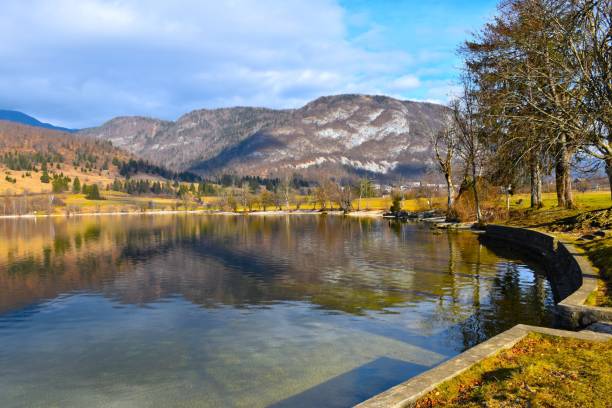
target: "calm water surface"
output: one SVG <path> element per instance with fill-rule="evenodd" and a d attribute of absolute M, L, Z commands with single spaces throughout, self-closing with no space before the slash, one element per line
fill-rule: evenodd
<path fill-rule="evenodd" d="M 421 225 L 392 223 L 379 219 L 355 219 L 336 216 L 236 217 L 190 215 L 147 216 L 142 215 L 32 220 L 0 220 L 0 407 L 85 407 L 172 406 L 249 407 L 350 406 L 421 372 L 518 323 L 551 324 L 552 292 L 542 272 L 533 265 L 508 257 L 507 249 L 484 246 L 474 233 L 434 233 Z"/>

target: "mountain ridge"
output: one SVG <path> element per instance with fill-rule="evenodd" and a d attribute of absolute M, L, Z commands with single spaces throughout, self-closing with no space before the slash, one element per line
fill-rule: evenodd
<path fill-rule="evenodd" d="M 429 133 L 437 131 L 442 125 L 448 112 L 446 106 L 425 102 L 405 101 L 382 95 L 345 94 L 320 97 L 297 109 L 276 109 L 240 106 L 231 108 L 199 109 L 181 115 L 175 122 L 140 116 L 125 116 L 114 118 L 97 127 L 79 130 L 78 135 L 111 141 L 115 145 L 154 163 L 162 164 L 174 170 L 194 171 L 202 175 L 233 173 L 240 175 L 276 176 L 288 173 L 303 173 L 315 177 L 331 174 L 338 177 L 362 175 L 405 177 L 422 173 L 430 163 Z"/>
<path fill-rule="evenodd" d="M 56 126 L 49 123 L 39 121 L 39 120 L 29 115 L 19 111 L 12 110 L 0 109 L 0 120 L 31 126 L 60 131 L 71 133 L 77 132 L 77 129 L 71 129 L 63 127 Z"/>

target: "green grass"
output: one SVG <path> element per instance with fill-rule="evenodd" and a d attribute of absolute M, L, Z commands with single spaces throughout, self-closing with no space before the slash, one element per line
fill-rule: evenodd
<path fill-rule="evenodd" d="M 543 193 L 543 207 L 536 210 L 529 209 L 530 202 L 528 194 L 521 194 L 513 196 L 510 202 L 511 205 L 512 217 L 509 223 L 513 225 L 530 227 L 535 228 L 544 227 L 563 219 L 573 217 L 591 211 L 609 208 L 612 206 L 612 202 L 609 191 L 599 191 L 595 192 L 574 193 L 575 205 L 574 209 L 557 208 L 556 194 L 552 193 Z"/>
<path fill-rule="evenodd" d="M 611 204 L 610 191 L 590 191 L 585 193 L 578 192 L 574 192 L 573 195 L 575 203 L 578 208 L 589 209 L 609 208 Z M 527 209 L 530 205 L 530 199 L 529 194 L 517 194 L 511 197 L 511 209 Z M 557 200 L 556 193 L 543 193 L 542 198 L 544 208 L 555 208 L 557 205 Z"/>
<path fill-rule="evenodd" d="M 535 334 L 531 334 L 511 348 L 481 362 L 459 376 L 446 382 L 420 400 L 416 407 L 569 407 L 612 407 L 612 341 L 604 342 L 594 342 Z"/>

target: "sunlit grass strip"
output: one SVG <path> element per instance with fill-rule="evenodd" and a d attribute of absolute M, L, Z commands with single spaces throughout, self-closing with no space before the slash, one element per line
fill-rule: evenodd
<path fill-rule="evenodd" d="M 608 237 L 580 244 L 580 246 L 586 253 L 589 259 L 598 270 L 601 278 L 598 290 L 593 297 L 589 297 L 588 304 L 606 307 L 612 307 L 612 236 Z"/>
<path fill-rule="evenodd" d="M 438 406 L 450 407 L 515 406 L 592 407 L 608 407 L 612 405 L 612 341 L 596 342 L 531 333 L 513 347 L 477 364 L 464 373 L 444 383 L 416 403 L 419 408 Z"/>
<path fill-rule="evenodd" d="M 585 209 L 595 209 L 606 208 L 612 205 L 609 191 L 591 191 L 583 193 L 579 192 L 574 192 L 574 198 L 576 206 Z M 530 199 L 529 194 L 518 194 L 511 197 L 511 208 L 529 208 L 530 204 Z M 553 208 L 557 206 L 557 198 L 556 193 L 552 192 L 542 194 L 544 208 Z"/>

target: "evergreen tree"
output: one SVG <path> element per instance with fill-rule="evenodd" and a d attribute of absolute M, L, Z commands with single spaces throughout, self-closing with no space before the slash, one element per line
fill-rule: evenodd
<path fill-rule="evenodd" d="M 102 198 L 100 195 L 99 189 L 97 184 L 93 184 L 89 189 L 88 187 L 88 192 L 86 196 L 87 199 L 92 200 L 101 200 Z"/>
<path fill-rule="evenodd" d="M 69 189 L 69 178 L 65 176 L 62 174 L 59 175 L 54 175 L 53 179 L 52 180 L 52 191 L 55 193 L 61 193 Z"/>
<path fill-rule="evenodd" d="M 40 179 L 42 183 L 48 183 L 50 182 L 50 178 L 45 165 L 44 166 L 43 173 Z"/>
<path fill-rule="evenodd" d="M 123 187 L 121 182 L 120 180 L 116 178 L 113 182 L 112 186 L 112 190 L 117 191 L 123 191 Z"/>
<path fill-rule="evenodd" d="M 73 193 L 77 194 L 81 192 L 81 186 L 80 181 L 78 177 L 75 177 L 74 182 L 73 180 L 72 191 Z"/>

